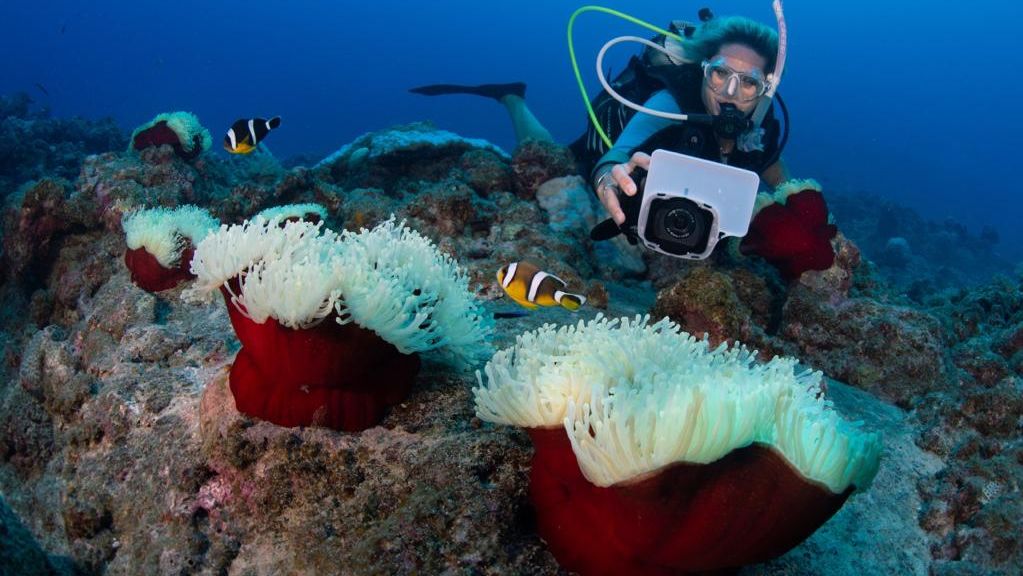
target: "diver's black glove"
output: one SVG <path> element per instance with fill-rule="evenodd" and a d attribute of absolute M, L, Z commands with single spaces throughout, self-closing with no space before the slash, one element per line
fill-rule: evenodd
<path fill-rule="evenodd" d="M 637 167 L 633 171 L 632 176 L 637 185 L 637 193 L 631 197 L 618 190 L 617 194 L 620 206 L 625 216 L 625 220 L 620 226 L 611 218 L 604 220 L 590 230 L 590 240 L 601 241 L 612 239 L 620 234 L 624 234 L 631 245 L 636 245 L 639 239 L 638 234 L 638 220 L 647 173 L 645 169 Z"/>

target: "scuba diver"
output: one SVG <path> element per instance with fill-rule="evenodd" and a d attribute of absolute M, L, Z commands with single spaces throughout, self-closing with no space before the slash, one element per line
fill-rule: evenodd
<path fill-rule="evenodd" d="M 779 38 L 771 28 L 747 18 L 729 17 L 709 20 L 680 42 L 681 53 L 676 63 L 647 68 L 649 74 L 656 74 L 664 80 L 665 88 L 657 91 L 644 103 L 644 107 L 671 113 L 686 112 L 742 120 L 751 116 L 768 88 L 767 76 L 774 72 Z M 615 222 L 620 225 L 626 220 L 619 202 L 619 192 L 631 197 L 637 193 L 637 185 L 631 175 L 637 168 L 648 169 L 652 150 L 665 149 L 750 170 L 758 173 L 766 184 L 774 187 L 789 179 L 780 153 L 782 144 L 779 123 L 769 109 L 759 127 L 749 126 L 738 132 L 726 123 L 722 129 L 712 124 L 684 122 L 643 114 L 634 115 L 616 139 L 613 146 L 597 160 L 590 174 L 594 191 Z"/>
<path fill-rule="evenodd" d="M 595 228 L 590 237 L 601 241 L 623 232 L 628 234 L 626 211 L 640 188 L 636 181 L 649 167 L 651 152 L 660 148 L 757 172 L 763 183 L 775 189 L 790 178 L 781 154 L 788 137 L 788 112 L 775 92 L 785 60 L 785 29 L 779 1 L 774 6 L 782 36 L 771 27 L 743 16 L 715 17 L 706 7 L 699 12 L 701 23 L 672 22 L 668 34 L 660 34 L 651 42 L 635 38 L 648 46 L 640 56 L 633 56 L 625 69 L 609 83 L 601 76 L 604 91 L 591 102 L 591 121 L 586 132 L 570 145 L 580 170 L 615 225 Z M 742 247 L 744 253 L 759 253 L 781 269 L 784 276 L 797 278 L 802 269 L 824 269 L 831 265 L 833 255 L 829 241 L 835 234 L 818 189 L 810 210 L 823 214 L 823 223 L 817 215 L 804 234 L 766 234 L 780 237 L 773 246 L 761 246 L 764 234 L 753 226 L 754 237 Z M 525 104 L 525 83 L 468 86 L 445 84 L 412 88 L 411 92 L 427 95 L 472 94 L 493 98 L 503 104 L 511 117 L 519 143 L 528 138 L 552 142 L 552 137 Z M 813 243 L 816 254 L 806 263 L 782 263 L 796 247 L 777 246 L 782 241 Z M 775 101 L 785 117 L 784 131 L 774 113 Z M 771 213 L 770 220 L 791 226 L 791 220 Z"/>

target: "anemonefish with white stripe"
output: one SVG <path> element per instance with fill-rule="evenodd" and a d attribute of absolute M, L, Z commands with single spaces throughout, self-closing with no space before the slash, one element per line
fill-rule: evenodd
<path fill-rule="evenodd" d="M 561 306 L 572 311 L 577 311 L 586 300 L 584 296 L 563 291 L 567 286 L 565 282 L 556 276 L 540 270 L 536 265 L 524 261 L 520 261 L 503 266 L 497 273 L 498 281 L 507 295 L 518 304 L 528 309 L 535 309 L 539 306 Z"/>
<path fill-rule="evenodd" d="M 223 148 L 232 154 L 247 154 L 255 150 L 260 142 L 268 135 L 270 131 L 279 127 L 281 121 L 280 117 L 274 117 L 268 120 L 261 118 L 237 120 L 227 132 L 224 138 Z"/>

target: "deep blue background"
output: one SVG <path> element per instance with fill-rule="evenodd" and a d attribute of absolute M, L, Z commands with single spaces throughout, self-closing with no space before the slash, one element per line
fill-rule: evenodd
<path fill-rule="evenodd" d="M 512 148 L 514 137 L 502 108 L 492 101 L 469 97 L 426 98 L 405 93 L 408 87 L 432 82 L 529 82 L 528 102 L 560 142 L 569 142 L 584 129 L 585 115 L 567 56 L 565 33 L 568 17 L 581 3 L 540 0 L 509 2 L 459 1 L 420 3 L 385 0 L 353 2 L 139 2 L 135 1 L 15 3 L 7 0 L 0 5 L 1 94 L 25 90 L 57 116 L 113 116 L 127 131 L 162 111 L 181 109 L 195 111 L 217 140 L 236 117 L 281 115 L 285 123 L 266 142 L 279 157 L 305 153 L 321 157 L 365 132 L 427 118 L 443 128 Z M 1021 123 L 1018 112 L 1023 94 L 1023 53 L 1018 37 L 1023 9 L 1018 2 L 899 2 L 872 0 L 840 3 L 792 0 L 786 4 L 790 38 L 789 63 L 781 90 L 793 113 L 793 135 L 786 155 L 795 176 L 816 177 L 829 190 L 846 192 L 875 191 L 912 206 L 931 219 L 956 218 L 976 232 L 984 223 L 996 226 L 1004 237 L 1000 251 L 1017 253 L 1023 242 L 1019 169 Z M 577 51 L 592 94 L 597 86 L 592 70 L 595 51 L 604 41 L 624 33 L 646 36 L 648 32 L 603 14 L 587 14 L 576 22 Z M 673 18 L 693 18 L 701 3 L 643 1 L 603 3 L 662 26 Z M 742 14 L 774 24 L 768 0 L 710 3 L 717 14 Z M 617 55 L 622 60 L 630 47 L 620 47 Z M 48 97 L 33 86 L 45 85 Z"/>

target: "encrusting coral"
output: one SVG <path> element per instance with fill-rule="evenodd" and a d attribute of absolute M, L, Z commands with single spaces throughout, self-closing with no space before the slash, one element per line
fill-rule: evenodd
<path fill-rule="evenodd" d="M 840 419 L 830 402 L 823 398 L 820 372 L 796 371 L 796 360 L 781 357 L 758 365 L 753 352 L 741 346 L 710 348 L 707 342 L 693 338 L 667 319 L 648 326 L 646 318 L 609 320 L 599 317 L 591 322 L 557 328 L 551 325 L 520 335 L 513 347 L 497 352 L 485 368 L 487 382 L 474 389 L 477 415 L 485 421 L 527 427 L 535 448 L 529 492 L 537 513 L 538 530 L 563 567 L 584 574 L 676 574 L 733 568 L 774 558 L 800 543 L 837 511 L 854 489 L 866 489 L 878 469 L 880 438 Z"/>
<path fill-rule="evenodd" d="M 205 209 L 187 205 L 175 209 L 159 208 L 143 209 L 128 213 L 122 218 L 122 227 L 125 233 L 127 248 L 124 258 L 133 282 L 141 288 L 150 292 L 156 292 L 169 289 L 192 277 L 189 267 L 195 246 L 211 231 L 220 225 Z"/>
<path fill-rule="evenodd" d="M 307 208 L 281 210 L 269 219 L 259 215 L 243 224 L 222 228 L 200 243 L 191 264 L 197 279 L 184 296 L 192 300 L 208 300 L 219 290 L 227 302 L 231 320 L 242 346 L 231 369 L 230 384 L 239 411 L 285 426 L 317 425 L 350 431 L 362 430 L 378 423 L 387 408 L 406 397 L 421 363 L 417 353 L 435 350 L 458 363 L 474 363 L 488 356 L 492 322 L 468 288 L 468 278 L 451 258 L 442 254 L 424 237 L 392 219 L 375 228 L 339 236 L 322 225 L 294 218 Z"/>
<path fill-rule="evenodd" d="M 131 135 L 129 149 L 139 152 L 147 148 L 163 145 L 170 145 L 179 157 L 186 160 L 194 159 L 212 146 L 212 138 L 209 132 L 201 124 L 197 116 L 189 112 L 179 112 L 161 113 L 149 122 L 135 129 Z"/>

